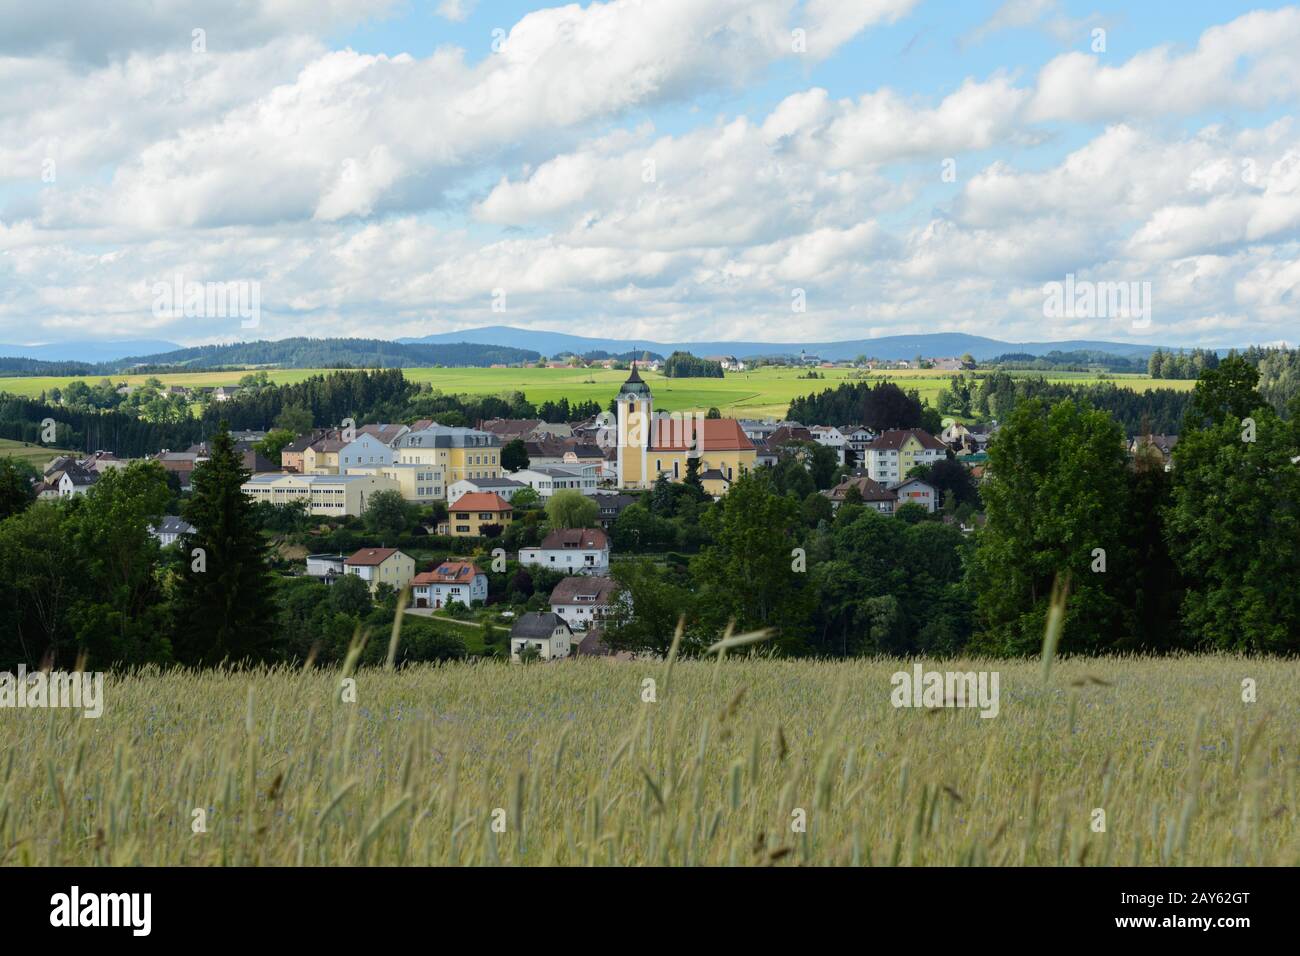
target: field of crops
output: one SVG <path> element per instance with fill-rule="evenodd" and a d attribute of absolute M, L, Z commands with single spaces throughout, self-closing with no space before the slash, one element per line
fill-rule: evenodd
<path fill-rule="evenodd" d="M 1000 711 L 988 720 L 972 709 L 912 709 L 891 707 L 891 675 L 912 662 L 867 659 L 841 663 L 755 659 L 641 663 L 590 659 L 526 666 L 487 662 L 357 672 L 355 704 L 342 701 L 340 672 L 146 673 L 106 678 L 103 716 L 90 720 L 65 710 L 0 710 L 0 858 L 4 864 L 431 864 L 1294 865 L 1300 862 L 1300 777 L 1297 772 L 1300 664 L 1278 660 L 1191 656 L 1058 660 L 1046 679 L 1038 661 L 930 661 L 933 670 L 991 670 L 1000 673 Z M 1242 702 L 1245 678 L 1257 682 L 1258 703 Z"/>
<path fill-rule="evenodd" d="M 668 379 L 655 373 L 644 374 L 654 393 L 656 407 L 668 411 L 705 410 L 715 405 L 728 417 L 782 416 L 793 398 L 836 385 L 861 373 L 848 369 L 819 370 L 822 380 L 806 380 L 799 369 L 767 367 L 749 372 L 729 373 L 722 379 Z M 414 368 L 403 370 L 406 377 L 450 393 L 491 394 L 522 390 L 534 404 L 567 397 L 570 401 L 594 400 L 606 406 L 628 373 L 603 369 L 475 368 Z M 870 380 L 888 379 L 915 390 L 933 405 L 937 395 L 952 377 L 952 373 L 923 370 L 872 371 Z M 0 377 L 0 391 L 32 397 L 74 381 L 74 377 Z M 208 372 L 157 375 L 166 384 L 211 386 L 236 385 L 245 372 Z M 1165 380 L 1155 381 L 1144 375 L 1112 375 L 1115 382 L 1141 391 L 1153 387 L 1191 389 L 1193 381 Z M 297 382 L 326 370 L 268 370 L 269 379 L 280 384 Z M 1050 381 L 1075 382 L 1096 381 L 1095 374 L 1062 372 L 1045 375 Z M 112 377 L 114 382 L 141 384 L 150 376 L 128 375 Z"/>

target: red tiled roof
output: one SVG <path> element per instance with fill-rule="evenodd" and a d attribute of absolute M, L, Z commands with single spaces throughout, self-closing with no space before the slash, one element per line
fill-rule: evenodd
<path fill-rule="evenodd" d="M 412 581 L 412 585 L 422 585 L 444 583 L 466 583 L 471 582 L 479 575 L 484 573 L 472 562 L 460 562 L 446 561 L 431 571 L 419 573 Z"/>
<path fill-rule="evenodd" d="M 512 511 L 512 506 L 499 495 L 494 492 L 468 492 L 457 499 L 451 506 L 452 511 Z"/>
<path fill-rule="evenodd" d="M 690 447 L 687 439 L 693 436 L 693 429 L 700 424 L 699 450 L 703 453 L 714 451 L 753 450 L 754 446 L 735 419 L 706 419 L 701 423 L 688 419 L 675 422 L 669 419 L 657 419 L 656 428 L 652 433 L 651 451 L 681 451 Z"/>

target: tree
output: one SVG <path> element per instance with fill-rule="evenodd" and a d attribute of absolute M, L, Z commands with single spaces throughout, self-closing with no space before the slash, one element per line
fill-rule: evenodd
<path fill-rule="evenodd" d="M 257 530 L 251 502 L 240 488 L 249 476 L 233 446 L 227 423 L 223 421 L 211 442 L 210 459 L 196 467 L 191 478 L 192 493 L 184 508 L 184 518 L 196 529 L 186 542 L 189 548 L 178 585 L 175 616 L 177 656 L 186 663 L 210 665 L 227 658 L 233 661 L 263 660 L 275 636 L 276 613 L 274 608 L 267 546 Z"/>
<path fill-rule="evenodd" d="M 93 485 L 73 517 L 77 547 L 85 555 L 87 596 L 75 613 L 77 642 L 99 664 L 138 664 L 169 661 L 172 653 L 159 579 L 155 572 L 160 550 L 151 528 L 161 519 L 171 498 L 164 469 L 158 462 L 134 462 L 122 469 L 107 469 Z"/>
<path fill-rule="evenodd" d="M 525 487 L 516 491 L 510 500 L 512 510 L 516 512 L 536 506 L 541 502 L 541 497 L 537 491 L 530 487 Z"/>
<path fill-rule="evenodd" d="M 403 498 L 400 492 L 395 490 L 383 490 L 371 494 L 363 518 L 368 530 L 386 540 L 398 538 L 417 523 L 419 516 L 419 507 Z"/>
<path fill-rule="evenodd" d="M 565 489 L 554 493 L 544 506 L 551 529 L 586 528 L 597 526 L 599 517 L 599 505 L 589 497 L 574 489 Z"/>
<path fill-rule="evenodd" d="M 370 588 L 366 581 L 356 574 L 345 574 L 335 580 L 330 587 L 329 605 L 337 612 L 348 615 L 359 620 L 368 615 L 373 608 L 373 600 Z"/>
<path fill-rule="evenodd" d="M 692 616 L 693 598 L 689 590 L 648 558 L 636 558 L 616 563 L 611 573 L 620 588 L 619 599 L 615 601 L 610 615 L 606 620 L 606 643 L 613 648 L 647 651 L 662 655 L 669 651 L 679 619 Z"/>
<path fill-rule="evenodd" d="M 254 446 L 256 451 L 271 462 L 278 462 L 282 449 L 297 437 L 297 433 L 288 429 L 276 428 L 267 433 L 266 437 Z"/>
<path fill-rule="evenodd" d="M 1165 510 L 1165 541 L 1188 585 L 1181 616 L 1193 639 L 1222 650 L 1260 652 L 1295 652 L 1300 646 L 1300 593 L 1294 585 L 1300 578 L 1300 471 L 1293 462 L 1300 453 L 1300 421 L 1283 421 L 1247 383 L 1253 381 L 1253 369 L 1230 357 L 1200 377 L 1188 416 L 1188 424 L 1173 452 L 1173 485 L 1170 503 Z"/>
<path fill-rule="evenodd" d="M 800 500 L 777 492 L 765 470 L 742 474 L 718 505 L 710 509 L 702 520 L 714 543 L 691 561 L 691 571 L 698 590 L 701 621 L 718 632 L 732 619 L 741 631 L 773 626 L 778 632 L 775 645 L 790 652 L 803 649 L 811 611 L 811 591 L 794 551 L 803 525 Z"/>
<path fill-rule="evenodd" d="M 1258 369 L 1239 356 L 1228 356 L 1217 368 L 1204 372 L 1200 377 L 1187 410 L 1184 428 L 1196 429 L 1219 424 L 1227 418 L 1239 422 L 1260 405 L 1260 397 L 1256 389 L 1259 377 Z"/>
<path fill-rule="evenodd" d="M 503 447 L 501 453 L 501 467 L 507 471 L 512 472 L 528 468 L 530 463 L 525 444 L 522 439 L 516 438 L 506 443 Z"/>
<path fill-rule="evenodd" d="M 59 662 L 62 644 L 71 637 L 68 616 L 85 584 L 81 556 L 72 535 L 67 509 L 62 503 L 38 502 L 31 507 L 0 523 L 0 650 L 0 670 L 9 662 L 23 662 L 34 667 L 49 653 Z"/>
<path fill-rule="evenodd" d="M 1127 468 L 1122 430 L 1108 414 L 1067 400 L 1049 408 L 1035 398 L 1017 405 L 990 447 L 990 475 L 981 490 L 986 506 L 987 523 L 980 535 L 972 575 L 985 648 L 996 653 L 1025 654 L 1039 651 L 1054 581 L 1068 582 L 1070 589 L 1060 651 L 1091 652 L 1101 650 L 1130 628 L 1121 598 L 1125 580 L 1134 571 L 1126 523 L 1129 511 Z"/>
<path fill-rule="evenodd" d="M 34 467 L 22 459 L 11 457 L 0 458 L 0 520 L 23 511 L 35 500 L 35 490 L 33 481 L 39 477 Z"/>
<path fill-rule="evenodd" d="M 295 436 L 310 432 L 314 426 L 314 419 L 310 409 L 302 405 L 285 405 L 275 418 L 275 429 L 291 432 Z"/>

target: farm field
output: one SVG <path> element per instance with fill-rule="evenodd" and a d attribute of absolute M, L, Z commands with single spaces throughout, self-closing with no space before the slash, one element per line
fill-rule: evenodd
<path fill-rule="evenodd" d="M 1046 681 L 1039 661 L 928 661 L 934 671 L 992 670 L 1000 674 L 999 714 L 986 720 L 975 710 L 893 708 L 891 676 L 913 662 L 883 659 L 824 662 L 732 657 L 725 661 L 625 662 L 591 659 L 525 666 L 486 662 L 357 672 L 355 704 L 340 700 L 341 673 L 320 671 L 143 672 L 105 677 L 102 717 L 90 720 L 68 710 L 4 710 L 0 723 L 0 862 L 10 865 L 620 864 L 625 865 L 1294 865 L 1300 862 L 1300 781 L 1295 732 L 1300 703 L 1300 663 L 1220 656 L 1057 660 Z M 1257 681 L 1259 703 L 1242 703 L 1242 679 Z M 204 810 L 204 832 L 194 832 L 195 809 Z M 647 677 L 655 681 L 654 702 L 644 702 Z"/>
<path fill-rule="evenodd" d="M 727 417 L 783 417 L 791 399 L 860 377 L 863 373 L 848 369 L 817 370 L 825 378 L 814 380 L 799 377 L 803 372 L 793 368 L 764 368 L 750 372 L 729 373 L 722 379 L 669 379 L 651 372 L 643 375 L 653 390 L 656 408 L 667 411 L 694 411 L 716 406 Z M 534 404 L 567 397 L 570 401 L 594 400 L 605 406 L 628 374 L 624 371 L 595 369 L 483 368 L 404 368 L 407 378 L 450 393 L 491 394 L 522 390 Z M 931 405 L 954 373 L 926 370 L 894 370 L 869 373 L 868 381 L 891 380 L 906 388 L 915 388 Z M 33 397 L 54 387 L 64 387 L 76 377 L 0 377 L 0 391 Z M 246 371 L 162 374 L 155 376 L 165 383 L 198 386 L 236 385 Z M 1195 383 L 1189 380 L 1153 380 L 1145 375 L 1112 375 L 1115 383 L 1141 391 L 1156 387 L 1189 390 Z M 329 370 L 292 369 L 267 371 L 271 380 L 278 384 L 293 383 Z M 1097 376 L 1087 373 L 1021 373 L 1017 375 L 1044 375 L 1049 381 L 1070 382 L 1096 381 Z M 143 383 L 149 375 L 112 376 L 114 382 Z"/>
<path fill-rule="evenodd" d="M 42 469 L 50 460 L 60 455 L 77 453 L 41 445 L 0 438 L 0 457 L 7 457 L 20 458 L 27 461 L 38 469 Z"/>

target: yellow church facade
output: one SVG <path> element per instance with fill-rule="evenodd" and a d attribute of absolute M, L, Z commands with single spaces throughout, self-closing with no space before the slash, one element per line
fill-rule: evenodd
<path fill-rule="evenodd" d="M 661 474 L 676 482 L 685 480 L 692 457 L 699 459 L 699 473 L 707 493 L 716 496 L 723 494 L 733 481 L 756 466 L 757 451 L 735 419 L 705 419 L 702 414 L 655 415 L 650 387 L 643 381 L 634 365 L 617 398 L 618 427 L 617 434 L 617 474 L 619 488 L 641 489 L 650 488 Z"/>

